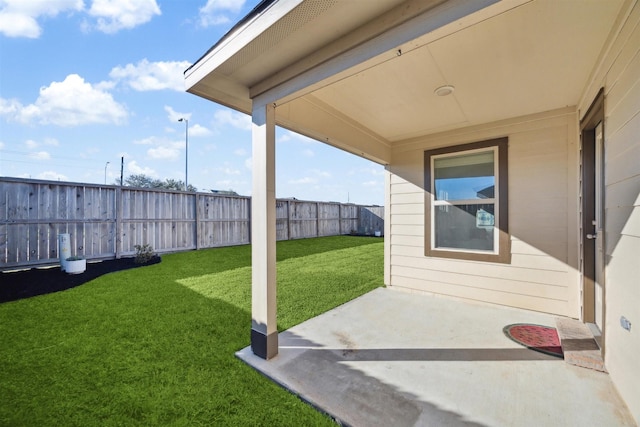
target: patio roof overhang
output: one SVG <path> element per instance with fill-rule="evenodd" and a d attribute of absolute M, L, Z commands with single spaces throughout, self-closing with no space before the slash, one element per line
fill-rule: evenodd
<path fill-rule="evenodd" d="M 187 91 L 250 115 L 254 104 L 275 104 L 275 124 L 383 164 L 390 163 L 392 146 L 412 139 L 439 132 L 578 104 L 595 64 L 619 13 L 623 0 L 546 1 L 540 0 L 429 0 L 381 0 L 362 2 L 316 0 L 265 0 L 185 73 Z M 451 84 L 456 90 L 449 96 L 436 96 L 434 89 Z"/>
<path fill-rule="evenodd" d="M 268 360 L 278 353 L 276 312 L 275 235 L 275 128 L 276 124 L 384 165 L 393 164 L 393 148 L 436 133 L 579 104 L 618 15 L 624 0 L 547 1 L 543 0 L 378 0 L 365 2 L 332 0 L 265 0 L 184 73 L 188 92 L 252 115 L 253 173 L 252 208 L 252 320 L 251 343 L 254 353 Z M 448 85 L 456 87 L 449 96 L 437 96 L 435 89 Z"/>

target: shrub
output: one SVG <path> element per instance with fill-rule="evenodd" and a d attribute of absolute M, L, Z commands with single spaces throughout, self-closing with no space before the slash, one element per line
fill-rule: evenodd
<path fill-rule="evenodd" d="M 148 244 L 142 245 L 135 245 L 136 253 L 135 257 L 134 262 L 138 264 L 145 264 L 151 261 L 156 255 L 153 250 L 152 246 Z"/>

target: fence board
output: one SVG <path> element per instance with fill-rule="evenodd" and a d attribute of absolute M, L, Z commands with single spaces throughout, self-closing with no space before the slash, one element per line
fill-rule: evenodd
<path fill-rule="evenodd" d="M 287 200 L 276 200 L 276 240 L 286 240 L 290 239 L 291 231 L 290 227 L 291 209 L 290 205 L 291 201 Z"/>
<path fill-rule="evenodd" d="M 38 191 L 35 185 L 29 183 L 25 188 L 25 215 L 29 221 L 29 223 L 26 227 L 27 234 L 25 237 L 27 245 L 25 252 L 25 259 L 30 260 L 33 256 L 37 256 L 38 246 L 38 229 L 37 224 L 30 222 L 36 219 L 38 219 L 33 217 L 37 214 L 37 205 Z"/>
<path fill-rule="evenodd" d="M 71 255 L 82 255 L 89 259 L 117 258 L 135 254 L 135 245 L 149 244 L 158 252 L 167 252 L 245 244 L 251 243 L 251 198 L 242 196 L 227 196 L 204 193 L 188 193 L 175 191 L 9 178 L 0 178 L 0 270 L 40 264 L 58 265 L 58 237 L 60 233 L 70 233 Z M 384 208 L 279 198 L 276 202 L 276 238 L 282 240 L 355 233 L 370 234 L 383 229 Z"/>
<path fill-rule="evenodd" d="M 359 209 L 359 217 L 358 234 L 374 235 L 376 231 L 382 233 L 384 229 L 384 208 L 376 206 L 361 206 Z"/>

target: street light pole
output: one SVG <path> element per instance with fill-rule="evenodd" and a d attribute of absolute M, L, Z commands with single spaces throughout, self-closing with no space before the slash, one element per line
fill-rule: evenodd
<path fill-rule="evenodd" d="M 107 180 L 107 166 L 111 163 L 107 161 L 105 165 L 104 174 L 104 182 L 106 186 Z"/>
<path fill-rule="evenodd" d="M 188 191 L 188 119 L 184 118 L 181 118 L 177 121 L 181 122 L 184 121 L 185 123 L 185 191 Z"/>

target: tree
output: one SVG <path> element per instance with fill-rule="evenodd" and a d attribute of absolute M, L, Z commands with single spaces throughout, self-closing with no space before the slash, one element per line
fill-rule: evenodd
<path fill-rule="evenodd" d="M 124 185 L 126 186 L 144 188 L 157 188 L 183 191 L 185 186 L 184 181 L 167 178 L 163 181 L 159 179 L 155 179 L 143 174 L 133 174 L 124 179 Z M 188 187 L 188 191 L 192 192 L 196 192 L 197 188 L 189 183 Z M 118 181 L 115 185 L 119 185 Z"/>
<path fill-rule="evenodd" d="M 162 188 L 163 181 L 152 178 L 143 174 L 134 174 L 129 176 L 124 179 L 124 185 L 127 186 L 145 188 Z"/>
<path fill-rule="evenodd" d="M 162 185 L 162 188 L 178 190 L 184 190 L 185 185 L 183 181 L 182 180 L 178 180 L 166 178 Z M 193 192 L 197 191 L 197 188 L 192 185 L 188 184 L 188 191 Z"/>

